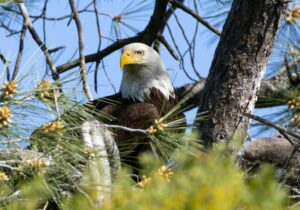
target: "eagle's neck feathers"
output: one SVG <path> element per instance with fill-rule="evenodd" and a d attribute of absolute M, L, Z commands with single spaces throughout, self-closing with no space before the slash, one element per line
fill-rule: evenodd
<path fill-rule="evenodd" d="M 141 71 L 134 69 L 128 69 L 124 71 L 120 90 L 122 95 L 122 97 L 136 101 L 143 102 L 150 97 L 151 91 L 153 89 L 157 89 L 163 95 L 165 100 L 168 100 L 175 97 L 174 93 L 174 89 L 168 75 L 167 71 L 160 71 L 154 72 L 153 70 L 145 71 Z"/>

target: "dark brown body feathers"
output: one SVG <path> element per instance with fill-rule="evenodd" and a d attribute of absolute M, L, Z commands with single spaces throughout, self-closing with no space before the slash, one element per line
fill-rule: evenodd
<path fill-rule="evenodd" d="M 102 112 L 111 116 L 115 119 L 110 123 L 112 124 L 124 126 L 130 128 L 147 129 L 154 124 L 155 119 L 158 119 L 162 117 L 178 104 L 178 97 L 173 98 L 171 97 L 167 101 L 160 91 L 153 88 L 149 97 L 143 102 L 135 101 L 131 99 L 126 99 L 122 97 L 121 93 L 118 93 L 105 98 L 105 102 L 103 99 L 98 99 L 91 102 L 96 108 Z M 134 168 L 139 168 L 138 162 L 136 158 L 142 152 L 150 150 L 149 141 L 144 134 L 130 132 L 120 129 L 113 129 L 112 131 L 115 136 L 115 140 L 119 148 L 121 155 L 122 162 L 130 165 Z M 184 117 L 183 113 L 174 112 L 169 120 L 173 120 L 180 117 Z"/>

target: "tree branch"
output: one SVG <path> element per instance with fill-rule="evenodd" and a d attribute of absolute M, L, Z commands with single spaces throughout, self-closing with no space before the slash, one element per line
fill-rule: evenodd
<path fill-rule="evenodd" d="M 34 27 L 31 21 L 27 10 L 24 3 L 19 3 L 18 6 L 20 10 L 25 21 L 25 24 L 33 38 L 40 48 L 44 54 L 46 59 L 46 61 L 51 70 L 53 79 L 55 80 L 59 80 L 59 75 L 55 66 L 52 58 L 49 52 L 48 53 L 48 49 L 46 46 L 42 41 L 34 28 Z"/>
<path fill-rule="evenodd" d="M 271 122 L 261 117 L 254 115 L 250 115 L 252 114 L 245 113 L 244 115 L 259 122 L 272 127 L 279 131 L 279 132 L 283 132 L 298 139 L 299 143 L 300 141 L 300 135 L 296 134 L 298 133 L 293 132 L 286 128 Z M 300 144 L 297 142 L 295 142 L 295 144 Z"/>
<path fill-rule="evenodd" d="M 72 16 L 76 24 L 77 29 L 78 33 L 79 55 L 80 53 L 80 69 L 81 77 L 83 85 L 83 90 L 85 94 L 89 101 L 92 101 L 93 99 L 92 95 L 89 88 L 88 82 L 86 76 L 86 69 L 84 52 L 84 48 L 83 31 L 81 23 L 79 17 L 78 12 L 75 6 L 74 0 L 69 0 L 69 3 L 73 14 Z"/>
<path fill-rule="evenodd" d="M 23 25 L 21 31 L 20 39 L 19 43 L 19 47 L 16 61 L 12 77 L 12 81 L 13 80 L 17 77 L 19 70 L 20 65 L 22 58 L 24 46 L 24 41 L 26 33 L 26 27 L 24 17 L 23 20 Z"/>
<path fill-rule="evenodd" d="M 274 164 L 275 164 L 280 167 L 283 167 L 286 163 L 286 162 L 289 158 L 291 153 L 292 153 L 294 146 L 287 141 L 287 140 L 283 138 L 274 137 L 270 137 L 268 138 L 261 138 L 253 140 L 248 146 L 246 146 L 241 156 L 242 159 L 239 161 L 243 161 L 247 160 L 247 165 L 251 165 L 258 164 L 261 162 L 268 162 Z M 300 167 L 300 162 L 299 155 L 300 157 L 300 153 L 299 151 L 294 154 L 294 155 L 289 162 L 290 166 L 296 164 Z"/>
<path fill-rule="evenodd" d="M 173 57 L 175 60 L 179 60 L 179 58 L 176 53 L 172 48 L 168 42 L 162 34 L 159 34 L 157 37 L 158 39 L 166 48 Z"/>
<path fill-rule="evenodd" d="M 135 42 L 141 42 L 146 44 L 151 45 L 156 38 L 161 29 L 164 27 L 166 18 L 166 12 L 168 0 L 156 0 L 154 10 L 150 20 L 148 24 L 143 31 L 139 33 L 135 36 L 128 38 L 119 40 L 115 42 L 99 52 L 84 56 L 86 63 L 93 62 L 98 62 L 106 56 L 121 48 L 127 44 Z M 58 73 L 60 74 L 80 65 L 80 59 L 77 59 L 64 64 L 57 67 Z"/>
<path fill-rule="evenodd" d="M 187 7 L 182 3 L 181 3 L 176 0 L 169 0 L 170 3 L 176 7 L 179 8 L 196 19 L 197 20 L 211 31 L 217 35 L 219 36 L 221 35 L 221 31 L 220 33 L 216 28 L 211 25 L 204 19 L 197 14 L 193 11 Z"/>
<path fill-rule="evenodd" d="M 10 73 L 9 62 L 1 52 L 0 55 L 0 61 L 1 59 L 4 65 L 4 67 L 6 71 L 6 75 L 8 82 L 10 79 Z"/>

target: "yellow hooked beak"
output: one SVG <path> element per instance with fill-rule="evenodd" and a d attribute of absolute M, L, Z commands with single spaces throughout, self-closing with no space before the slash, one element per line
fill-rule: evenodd
<path fill-rule="evenodd" d="M 126 50 L 122 53 L 120 63 L 121 70 L 122 68 L 122 71 L 125 65 L 139 63 L 137 62 L 141 61 L 141 59 L 135 55 L 132 51 L 128 50 Z"/>

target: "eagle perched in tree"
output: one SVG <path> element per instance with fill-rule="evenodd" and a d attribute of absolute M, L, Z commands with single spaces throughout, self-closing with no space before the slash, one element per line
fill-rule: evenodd
<path fill-rule="evenodd" d="M 181 110 L 179 110 L 179 100 L 165 67 L 158 53 L 150 47 L 141 43 L 133 43 L 125 46 L 123 49 L 120 62 L 121 69 L 123 70 L 123 76 L 119 93 L 92 101 L 83 106 L 79 105 L 68 110 L 58 119 L 53 123 L 47 123 L 40 128 L 35 130 L 31 137 L 31 142 L 41 151 L 54 151 L 50 144 L 56 148 L 60 143 L 65 144 L 72 141 L 76 144 L 75 140 L 79 134 L 77 130 L 72 128 L 80 126 L 84 122 L 92 119 L 83 117 L 81 113 L 86 113 L 94 120 L 95 118 L 108 124 L 118 125 L 110 129 L 112 133 L 119 150 L 122 164 L 131 166 L 135 171 L 140 168 L 138 158 L 139 154 L 146 151 L 154 151 L 160 158 L 167 159 L 170 153 L 178 144 L 181 139 L 177 138 L 173 141 L 170 137 L 170 133 L 162 132 L 166 126 L 170 126 L 174 131 L 176 126 L 183 128 L 182 123 L 186 122 Z M 70 128 L 64 130 L 64 134 L 57 135 L 49 131 L 54 130 L 61 125 L 60 122 Z M 133 129 L 143 129 L 144 133 L 131 132 L 127 130 L 120 128 L 120 126 Z M 158 134 L 165 137 L 163 141 L 157 138 Z M 56 141 L 49 141 L 48 138 L 54 138 Z M 108 115 L 110 120 L 106 121 Z M 76 138 L 72 138 L 75 134 Z"/>
<path fill-rule="evenodd" d="M 115 120 L 113 124 L 124 126 L 131 128 L 147 129 L 156 123 L 166 114 L 178 104 L 178 98 L 164 64 L 159 55 L 153 48 L 141 43 L 133 43 L 125 46 L 122 51 L 120 62 L 120 66 L 123 71 L 123 75 L 120 88 L 120 92 L 105 98 L 116 103 L 107 103 L 100 99 L 95 100 L 91 102 L 98 110 L 113 117 Z M 120 151 L 122 162 L 130 165 L 134 168 L 139 168 L 138 162 L 136 158 L 142 152 L 150 149 L 149 140 L 140 134 L 130 132 L 120 129 L 114 129 L 115 139 Z M 169 120 L 181 118 L 185 118 L 183 114 L 178 112 L 173 112 Z"/>

